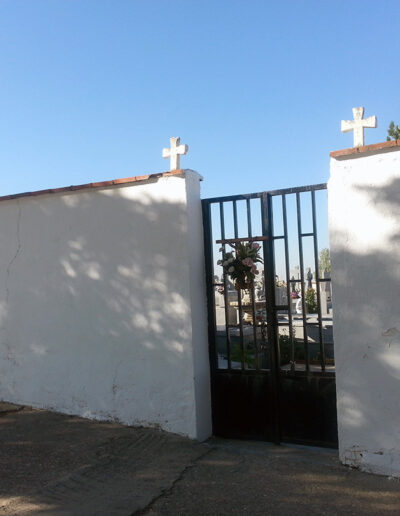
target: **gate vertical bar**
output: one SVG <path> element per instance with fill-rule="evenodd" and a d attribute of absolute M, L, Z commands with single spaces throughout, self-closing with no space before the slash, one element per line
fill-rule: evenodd
<path fill-rule="evenodd" d="M 204 242 L 205 262 L 206 282 L 207 302 L 208 324 L 209 352 L 210 354 L 210 365 L 211 373 L 216 370 L 218 365 L 217 361 L 216 342 L 215 327 L 216 329 L 215 306 L 213 276 L 212 230 L 211 217 L 211 204 L 202 200 L 203 229 L 204 231 Z"/>
<path fill-rule="evenodd" d="M 321 368 L 324 373 L 325 369 L 325 352 L 323 340 L 322 323 L 322 317 L 321 304 L 319 268 L 318 251 L 317 225 L 316 214 L 315 191 L 312 191 L 312 211 L 313 231 L 314 235 L 313 239 L 314 247 L 315 272 L 316 278 L 317 302 L 318 312 L 318 327 L 320 346 L 320 358 Z"/>
<path fill-rule="evenodd" d="M 218 366 L 218 361 L 216 345 L 216 316 L 215 307 L 214 286 L 212 241 L 213 237 L 212 232 L 211 209 L 211 204 L 203 199 L 202 204 L 204 243 L 205 262 L 206 282 L 207 304 L 208 326 L 209 359 L 210 367 L 210 384 L 212 396 L 211 399 L 211 408 L 213 429 L 215 426 L 216 407 L 215 402 L 216 382 L 216 373 Z"/>
<path fill-rule="evenodd" d="M 257 335 L 257 321 L 256 316 L 255 293 L 255 289 L 254 284 L 250 292 L 251 292 L 252 313 L 253 321 L 253 337 L 254 341 L 255 361 L 255 367 L 258 371 L 259 367 L 259 355 Z M 247 218 L 248 234 L 249 237 L 252 237 L 252 229 L 251 214 L 250 199 L 246 199 Z"/>
<path fill-rule="evenodd" d="M 295 369 L 294 347 L 293 324 L 291 295 L 290 271 L 289 254 L 288 231 L 287 217 L 286 196 L 284 193 L 282 196 L 283 227 L 284 231 L 285 261 L 285 265 L 287 288 L 288 311 L 289 333 L 290 341 L 291 345 L 290 350 L 291 362 L 290 366 L 292 371 L 296 370 Z"/>
<path fill-rule="evenodd" d="M 228 306 L 227 283 L 227 279 L 225 269 L 223 269 L 224 294 L 225 316 L 226 339 L 227 345 L 227 361 L 228 369 L 231 369 L 231 343 L 229 327 L 229 313 Z M 225 238 L 225 233 L 224 210 L 224 203 L 220 201 L 219 205 L 220 209 L 220 217 L 221 239 L 224 240 Z M 225 243 L 222 246 L 225 255 Z"/>
<path fill-rule="evenodd" d="M 279 445 L 281 441 L 281 430 L 279 393 L 280 387 L 279 354 L 277 328 L 277 318 L 275 306 L 275 276 L 274 253 L 273 226 L 272 197 L 268 193 L 264 192 L 261 199 L 262 219 L 262 232 L 268 239 L 263 241 L 264 267 L 265 289 L 267 320 L 267 331 L 270 354 L 270 363 L 271 379 L 274 419 L 274 442 Z"/>
<path fill-rule="evenodd" d="M 300 197 L 300 193 L 297 191 L 296 196 L 297 212 L 298 234 L 299 255 L 300 265 L 301 290 L 302 298 L 302 309 L 303 331 L 303 336 L 305 357 L 305 361 L 306 371 L 309 372 L 310 370 L 308 341 L 307 326 L 306 306 L 305 299 L 304 274 L 303 244 L 302 239 L 303 239 L 302 228 L 301 212 Z"/>
<path fill-rule="evenodd" d="M 245 369 L 244 345 L 243 324 L 243 314 L 242 305 L 241 292 L 239 289 L 237 293 L 238 299 L 239 325 L 240 346 L 241 360 L 241 366 L 242 370 Z M 237 209 L 237 203 L 235 199 L 233 202 L 233 209 L 234 231 L 234 237 L 238 239 L 238 232 Z"/>

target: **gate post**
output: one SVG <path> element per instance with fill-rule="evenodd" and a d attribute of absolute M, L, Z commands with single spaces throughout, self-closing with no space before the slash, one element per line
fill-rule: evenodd
<path fill-rule="evenodd" d="M 279 352 L 277 330 L 277 321 L 275 297 L 275 271 L 274 258 L 273 235 L 273 215 L 271 197 L 268 193 L 264 192 L 262 198 L 262 232 L 268 239 L 263 241 L 264 266 L 265 284 L 266 311 L 267 315 L 267 333 L 270 352 L 271 370 L 271 385 L 273 394 L 272 398 L 274 406 L 273 410 L 275 417 L 274 425 L 275 431 L 275 444 L 280 444 L 281 440 L 280 407 L 279 399 L 280 385 Z"/>
<path fill-rule="evenodd" d="M 207 310 L 205 275 L 202 205 L 200 198 L 200 186 L 201 176 L 193 170 L 184 170 L 186 193 L 187 239 L 187 247 L 189 262 L 189 305 L 191 324 L 191 349 L 193 364 L 194 405 L 195 419 L 195 432 L 190 436 L 202 441 L 209 437 L 212 433 L 211 412 L 210 367 L 208 351 Z"/>
<path fill-rule="evenodd" d="M 400 371 L 400 269 L 400 140 L 339 151 L 331 153 L 331 176 L 328 184 L 330 240 L 332 264 L 332 283 L 334 307 L 334 342 L 336 366 L 339 449 L 340 458 L 343 463 L 369 472 L 400 477 L 400 398 L 399 393 Z"/>

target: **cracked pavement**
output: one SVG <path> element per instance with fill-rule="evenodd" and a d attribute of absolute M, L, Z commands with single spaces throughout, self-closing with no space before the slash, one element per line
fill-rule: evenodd
<path fill-rule="evenodd" d="M 396 515 L 400 513 L 400 480 L 366 474 L 340 465 L 335 451 L 291 446 L 276 446 L 267 443 L 211 439 L 206 443 L 199 443 L 155 429 L 135 428 L 112 423 L 97 422 L 46 411 L 0 403 L 0 515 L 50 515 L 61 516 L 84 515 L 223 515 L 227 514 L 292 515 L 340 515 L 344 514 L 365 515 Z"/>

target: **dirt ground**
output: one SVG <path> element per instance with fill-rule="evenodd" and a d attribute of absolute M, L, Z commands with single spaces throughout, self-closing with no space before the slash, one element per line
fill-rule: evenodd
<path fill-rule="evenodd" d="M 212 439 L 202 444 L 154 429 L 126 427 L 118 424 L 95 422 L 72 416 L 0 403 L 0 515 L 69 515 L 91 516 L 96 515 L 228 515 L 232 514 L 273 515 L 400 515 L 400 480 L 370 475 L 340 465 L 335 451 L 293 446 L 275 446 L 268 443 Z"/>

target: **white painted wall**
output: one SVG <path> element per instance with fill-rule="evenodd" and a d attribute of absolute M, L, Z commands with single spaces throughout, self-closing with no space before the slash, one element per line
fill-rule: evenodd
<path fill-rule="evenodd" d="M 400 476 L 400 150 L 394 149 L 369 154 L 365 153 L 331 160 L 331 177 L 328 184 L 330 237 L 334 310 L 334 339 L 337 375 L 337 396 L 339 435 L 339 451 L 342 462 L 366 471 L 387 475 Z"/>
<path fill-rule="evenodd" d="M 164 177 L 143 183 L 58 194 L 43 195 L 0 202 L 0 399 L 103 420 L 117 420 L 130 425 L 157 425 L 166 430 L 202 440 L 211 435 L 211 420 L 205 287 L 199 175 L 186 170 L 183 176 Z"/>

